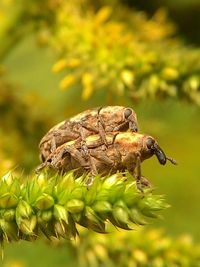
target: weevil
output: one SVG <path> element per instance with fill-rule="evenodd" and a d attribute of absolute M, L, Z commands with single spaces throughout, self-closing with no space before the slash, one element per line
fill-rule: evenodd
<path fill-rule="evenodd" d="M 142 190 L 143 186 L 149 186 L 149 182 L 141 173 L 141 163 L 154 155 L 156 156 L 160 164 L 165 165 L 168 159 L 171 163 L 176 164 L 174 159 L 167 157 L 154 138 L 148 135 L 131 132 L 122 132 L 118 133 L 107 134 L 106 138 L 108 146 L 106 150 L 104 150 L 102 141 L 99 135 L 93 135 L 86 138 L 86 144 L 90 154 L 90 158 L 86 159 L 82 156 L 80 143 L 75 141 L 68 142 L 62 145 L 55 150 L 48 159 L 48 163 L 52 168 L 64 173 L 72 169 L 78 169 L 78 174 L 82 174 L 86 169 L 90 174 L 87 183 L 88 186 L 92 184 L 94 176 L 98 174 L 104 174 L 104 175 L 118 171 L 123 171 L 127 170 L 135 176 L 138 189 Z"/>
<path fill-rule="evenodd" d="M 107 147 L 106 133 L 113 132 L 121 131 L 123 132 L 129 129 L 133 132 L 137 132 L 138 128 L 137 118 L 136 114 L 133 109 L 128 107 L 118 106 L 106 106 L 87 110 L 77 115 L 58 124 L 48 131 L 45 135 L 41 140 L 39 145 L 40 155 L 41 162 L 45 162 L 51 153 L 56 150 L 56 148 L 65 143 L 69 141 L 78 139 L 80 142 L 82 147 L 83 155 L 88 158 L 88 152 L 85 140 L 86 137 L 95 134 L 99 134 L 103 142 Z"/>

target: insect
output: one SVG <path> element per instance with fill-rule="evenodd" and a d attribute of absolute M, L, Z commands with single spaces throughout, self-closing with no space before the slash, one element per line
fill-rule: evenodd
<path fill-rule="evenodd" d="M 80 143 L 75 141 L 67 142 L 56 149 L 51 155 L 48 160 L 48 165 L 54 169 L 58 170 L 63 173 L 73 169 L 78 169 L 78 174 L 81 174 L 88 170 L 90 174 L 86 183 L 88 186 L 92 184 L 94 176 L 98 174 L 104 174 L 104 175 L 118 171 L 123 171 L 127 170 L 135 176 L 138 189 L 142 191 L 142 187 L 150 185 L 148 181 L 141 173 L 141 163 L 154 155 L 156 156 L 160 164 L 165 165 L 168 159 L 171 163 L 176 164 L 175 160 L 166 156 L 163 150 L 159 146 L 156 140 L 152 137 L 147 135 L 130 132 L 122 132 L 115 134 L 107 134 L 106 138 L 108 146 L 106 150 L 104 150 L 102 141 L 99 135 L 93 135 L 86 138 L 86 143 L 91 157 L 87 160 L 82 156 Z"/>
<path fill-rule="evenodd" d="M 46 135 L 41 139 L 39 146 L 40 154 L 40 158 L 42 162 L 45 162 L 50 154 L 54 151 L 61 145 L 69 141 L 79 139 L 82 147 L 83 155 L 88 158 L 89 157 L 87 147 L 85 143 L 85 137 L 95 134 L 99 134 L 103 142 L 104 140 L 104 145 L 107 145 L 106 137 L 106 133 L 111 132 L 122 131 L 126 131 L 129 129 L 133 132 L 137 132 L 138 128 L 137 117 L 135 112 L 131 108 L 120 106 L 106 106 L 87 110 L 73 117 L 58 124 L 48 131 Z"/>

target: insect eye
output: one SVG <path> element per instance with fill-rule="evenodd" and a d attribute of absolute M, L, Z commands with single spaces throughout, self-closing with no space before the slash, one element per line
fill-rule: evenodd
<path fill-rule="evenodd" d="M 146 142 L 146 144 L 147 148 L 151 149 L 155 143 L 155 140 L 151 138 L 148 138 Z"/>
<path fill-rule="evenodd" d="M 128 108 L 126 108 L 124 112 L 124 115 L 125 119 L 128 119 L 131 114 L 133 113 L 132 109 Z"/>

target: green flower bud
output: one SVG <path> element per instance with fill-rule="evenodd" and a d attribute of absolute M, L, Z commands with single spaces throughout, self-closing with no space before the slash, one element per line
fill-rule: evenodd
<path fill-rule="evenodd" d="M 15 223 L 13 222 L 8 222 L 3 219 L 0 219 L 0 228 L 3 233 L 4 237 L 6 240 L 7 241 L 17 241 L 19 239 L 18 236 L 18 229 Z"/>
<path fill-rule="evenodd" d="M 119 206 L 115 206 L 113 209 L 112 213 L 114 218 L 116 221 L 121 222 L 127 224 L 129 221 L 129 217 L 127 212 L 124 208 Z"/>
<path fill-rule="evenodd" d="M 70 198 L 73 199 L 82 199 L 85 194 L 87 193 L 87 189 L 86 186 L 79 186 L 75 188 L 74 188 L 72 192 L 71 193 Z"/>
<path fill-rule="evenodd" d="M 38 196 L 39 197 L 41 195 L 42 189 L 38 183 L 37 178 L 34 179 L 29 181 L 28 181 L 26 185 L 26 188 L 23 188 L 23 195 L 25 200 L 32 204 L 33 203 L 34 203 Z"/>
<path fill-rule="evenodd" d="M 14 178 L 12 175 L 12 172 L 10 171 L 6 173 L 1 179 L 3 183 L 5 182 L 8 187 L 11 185 L 12 185 Z"/>
<path fill-rule="evenodd" d="M 65 175 L 65 176 L 60 179 L 58 183 L 55 187 L 54 192 L 55 198 L 56 196 L 57 202 L 58 204 L 63 205 L 71 198 L 71 193 L 74 189 L 74 188 L 76 189 L 75 185 L 76 186 L 73 175 L 73 172 L 70 172 Z"/>
<path fill-rule="evenodd" d="M 142 198 L 142 195 L 138 192 L 137 192 L 133 189 L 131 188 L 127 188 L 129 189 L 126 189 L 125 193 L 124 191 L 123 199 L 127 206 L 132 207 L 135 205 L 137 205 L 138 201 Z"/>
<path fill-rule="evenodd" d="M 93 182 L 93 183 L 90 187 L 89 189 L 84 196 L 86 205 L 90 206 L 91 205 L 92 205 L 96 198 L 97 194 L 97 190 L 98 184 L 97 182 Z"/>
<path fill-rule="evenodd" d="M 163 200 L 160 196 L 148 196 L 144 198 L 139 202 L 139 207 L 142 209 L 148 209 L 154 211 L 159 211 L 164 209 L 170 206 L 164 202 L 164 198 Z"/>
<path fill-rule="evenodd" d="M 41 222 L 47 222 L 51 221 L 53 215 L 51 210 L 39 210 L 37 213 L 38 220 Z"/>
<path fill-rule="evenodd" d="M 69 193 L 66 191 L 64 190 L 61 192 L 57 195 L 56 194 L 57 202 L 59 205 L 63 205 L 68 201 L 69 197 Z"/>
<path fill-rule="evenodd" d="M 21 193 L 20 184 L 18 179 L 14 179 L 12 182 L 12 183 L 9 188 L 9 192 L 13 194 L 18 197 L 19 197 Z"/>
<path fill-rule="evenodd" d="M 81 221 L 82 215 L 81 213 L 73 213 L 72 216 L 73 220 L 77 223 L 79 223 Z"/>
<path fill-rule="evenodd" d="M 45 193 L 44 193 L 39 197 L 37 198 L 34 204 L 34 208 L 35 207 L 40 210 L 46 210 L 50 208 L 54 205 L 54 201 L 53 197 Z"/>
<path fill-rule="evenodd" d="M 85 219 L 80 221 L 80 224 L 87 227 L 88 228 L 93 230 L 97 232 L 104 233 L 105 233 L 105 224 L 101 218 L 97 215 L 93 209 L 88 206 L 85 209 L 85 215 L 86 221 Z"/>
<path fill-rule="evenodd" d="M 142 215 L 137 209 L 134 208 L 130 210 L 129 213 L 130 220 L 134 223 L 140 225 L 144 225 L 148 223 L 145 221 L 143 216 Z"/>
<path fill-rule="evenodd" d="M 28 219 L 24 219 L 20 220 L 20 224 L 18 226 L 22 233 L 26 235 L 35 235 L 34 232 L 34 230 L 37 224 L 37 219 L 35 215 L 32 216 Z"/>
<path fill-rule="evenodd" d="M 120 181 L 122 182 L 119 182 L 116 184 L 111 188 L 110 187 L 109 194 L 109 200 L 111 203 L 115 203 L 119 198 L 121 198 L 125 190 L 125 186 L 124 182 Z"/>
<path fill-rule="evenodd" d="M 28 218 L 32 215 L 32 211 L 33 212 L 31 207 L 26 201 L 22 200 L 20 200 L 16 209 L 16 220 L 17 220 L 21 218 Z"/>
<path fill-rule="evenodd" d="M 109 196 L 109 190 L 108 189 L 104 189 L 102 186 L 101 190 L 100 190 L 97 192 L 96 201 L 104 201 L 108 200 Z"/>
<path fill-rule="evenodd" d="M 71 199 L 73 200 L 69 200 L 65 206 L 67 210 L 73 214 L 73 213 L 77 213 L 81 212 L 84 208 L 84 202 L 78 199 Z"/>
<path fill-rule="evenodd" d="M 47 176 L 42 173 L 38 174 L 40 175 L 37 175 L 35 180 L 37 185 L 38 185 L 38 187 L 42 189 L 46 187 L 49 183 L 50 180 L 47 178 Z"/>
<path fill-rule="evenodd" d="M 143 209 L 141 211 L 142 214 L 148 217 L 153 218 L 160 218 L 161 216 L 151 210 L 147 208 Z"/>
<path fill-rule="evenodd" d="M 0 180 L 0 196 L 1 196 L 8 192 L 9 191 L 8 187 L 9 189 L 7 182 L 4 180 L 2 179 L 4 178 L 1 178 L 2 180 Z"/>
<path fill-rule="evenodd" d="M 57 221 L 58 222 L 55 222 L 54 228 L 56 235 L 59 239 L 59 237 L 67 238 L 69 237 L 68 232 L 66 227 L 67 226 L 62 223 Z"/>
<path fill-rule="evenodd" d="M 85 217 L 89 220 L 94 222 L 97 223 L 99 222 L 99 219 L 97 215 L 93 209 L 91 207 L 87 206 L 85 208 Z"/>
<path fill-rule="evenodd" d="M 0 208 L 9 208 L 16 207 L 18 202 L 18 198 L 13 194 L 11 193 L 6 193 L 0 196 Z"/>
<path fill-rule="evenodd" d="M 94 211 L 101 213 L 106 213 L 111 211 L 112 209 L 112 208 L 111 204 L 107 201 L 98 201 L 94 203 L 93 207 Z"/>
<path fill-rule="evenodd" d="M 69 172 L 62 177 L 62 180 L 61 178 L 55 187 L 55 190 L 54 191 L 56 195 L 59 199 L 59 194 L 63 192 L 64 191 L 68 194 L 72 191 L 75 186 L 75 183 L 73 175 L 73 171 L 71 171 Z"/>
<path fill-rule="evenodd" d="M 5 221 L 9 222 L 10 221 L 14 221 L 15 217 L 15 209 L 7 209 L 9 210 L 5 210 L 3 216 L 3 217 L 5 220 Z"/>
<path fill-rule="evenodd" d="M 102 187 L 103 185 L 103 188 L 109 189 L 110 188 L 118 182 L 119 176 L 118 174 L 113 174 L 115 175 L 110 176 L 104 180 Z"/>
<path fill-rule="evenodd" d="M 115 203 L 114 207 L 121 207 L 126 210 L 128 210 L 126 205 L 122 199 L 120 199 L 116 202 Z"/>
<path fill-rule="evenodd" d="M 53 214 L 55 218 L 55 219 L 59 221 L 63 221 L 67 223 L 68 223 L 68 217 L 66 209 L 62 206 L 57 204 L 55 205 L 54 206 Z"/>

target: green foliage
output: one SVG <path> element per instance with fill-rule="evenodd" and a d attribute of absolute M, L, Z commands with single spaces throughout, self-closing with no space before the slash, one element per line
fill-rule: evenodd
<path fill-rule="evenodd" d="M 143 193 L 137 190 L 133 177 L 125 177 L 120 173 L 110 176 L 104 178 L 100 177 L 96 177 L 94 183 L 89 189 L 85 186 L 83 176 L 75 180 L 73 172 L 69 172 L 64 177 L 54 176 L 49 176 L 42 174 L 33 177 L 24 182 L 9 173 L 1 178 L 0 185 L 0 236 L 1 242 L 9 242 L 21 239 L 30 240 L 34 240 L 43 233 L 50 241 L 54 238 L 61 239 L 66 239 L 77 236 L 77 224 L 81 225 L 96 232 L 105 233 L 107 229 L 106 225 L 110 222 L 115 226 L 124 229 L 132 229 L 133 224 L 140 225 L 146 224 L 145 218 L 155 218 L 159 217 L 158 212 L 168 207 L 162 196 L 154 195 L 148 189 Z"/>
<path fill-rule="evenodd" d="M 54 23 L 55 10 L 58 5 L 58 1 L 54 0 L 42 0 L 44 1 L 32 0 L 28 1 L 24 0 L 12 0 L 14 1 L 6 0 L 2 0 L 0 4 L 0 37 L 1 41 L 0 48 L 0 60 L 3 60 L 15 45 L 27 35 L 33 32 L 42 33 L 46 33 L 48 28 Z"/>
<path fill-rule="evenodd" d="M 36 100 L 38 105 L 38 99 L 34 100 L 34 96 L 25 98 L 18 96 L 16 92 L 18 88 L 2 79 L 0 82 L 0 109 L 1 119 L 0 136 L 1 140 L 0 145 L 0 174 L 7 172 L 7 170 L 23 162 L 23 168 L 29 169 L 33 167 L 38 159 L 37 149 L 39 141 L 42 135 L 48 128 L 50 124 L 48 116 L 42 116 L 38 111 L 38 107 L 33 105 Z"/>
<path fill-rule="evenodd" d="M 116 94 L 119 97 L 127 96 L 134 101 L 150 98 L 183 98 L 200 105 L 200 53 L 199 49 L 187 47 L 174 35 L 174 25 L 167 20 L 165 11 L 160 10 L 149 20 L 144 13 L 129 10 L 117 3 L 114 9 L 110 6 L 103 6 L 95 12 L 93 5 L 85 0 L 81 5 L 79 1 L 26 1 L 22 0 L 17 3 L 17 8 L 13 6 L 12 1 L 4 1 L 1 12 L 3 18 L 0 26 L 1 30 L 0 37 L 2 41 L 0 48 L 0 58 L 4 57 L 18 40 L 31 32 L 37 32 L 38 43 L 48 45 L 57 53 L 60 59 L 53 67 L 54 72 L 63 71 L 63 78 L 60 83 L 61 90 L 71 88 L 77 90 L 82 88 L 82 99 L 87 100 L 97 91 L 101 90 L 105 92 L 107 98 L 111 103 Z"/>
<path fill-rule="evenodd" d="M 120 14 L 108 6 L 103 7 L 96 13 L 90 9 L 86 10 L 69 1 L 61 6 L 63 7 L 58 10 L 54 36 L 52 36 L 53 42 L 55 48 L 62 57 L 53 67 L 53 72 L 58 72 L 63 71 L 64 77 L 60 83 L 60 89 L 65 90 L 71 88 L 82 88 L 82 96 L 83 100 L 88 100 L 95 91 L 102 90 L 106 92 L 107 97 L 111 102 L 115 95 L 121 96 L 127 96 L 134 101 L 147 98 L 182 98 L 190 100 L 200 106 L 200 95 L 199 91 L 200 85 L 200 51 L 197 49 L 186 48 L 178 39 L 173 37 L 174 30 L 172 25 L 167 21 L 165 11 L 159 10 L 152 19 L 148 19 L 142 14 L 125 10 L 120 6 L 121 12 Z"/>

